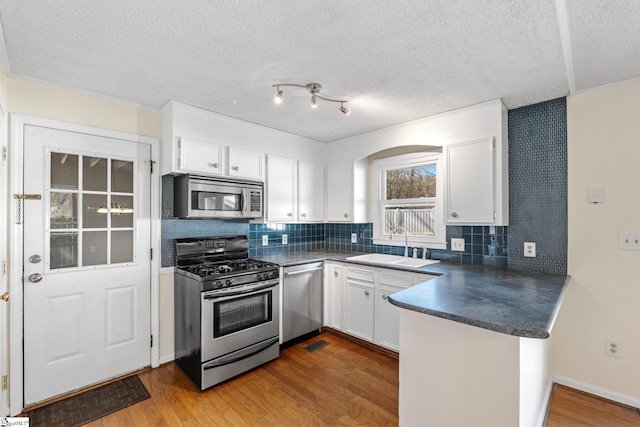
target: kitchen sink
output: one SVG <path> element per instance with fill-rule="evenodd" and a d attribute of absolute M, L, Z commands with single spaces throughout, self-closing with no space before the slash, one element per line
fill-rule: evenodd
<path fill-rule="evenodd" d="M 410 258 L 401 256 L 393 255 L 372 253 L 372 254 L 359 255 L 346 258 L 347 261 L 357 261 L 386 266 L 390 266 L 412 268 L 418 268 L 439 262 L 440 261 L 415 258 Z"/>

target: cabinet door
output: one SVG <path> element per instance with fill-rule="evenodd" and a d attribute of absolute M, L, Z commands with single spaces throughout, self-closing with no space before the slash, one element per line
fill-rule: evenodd
<path fill-rule="evenodd" d="M 240 149 L 233 147 L 228 147 L 229 163 L 229 176 L 246 178 L 263 181 L 263 157 L 262 153 Z"/>
<path fill-rule="evenodd" d="M 298 164 L 298 221 L 303 222 L 317 222 L 323 220 L 324 181 L 323 165 L 309 162 L 299 161 Z"/>
<path fill-rule="evenodd" d="M 374 318 L 375 300 L 374 295 L 375 273 L 373 270 L 347 268 L 345 311 L 345 332 L 365 340 L 373 342 L 374 338 Z"/>
<path fill-rule="evenodd" d="M 290 222 L 295 221 L 296 170 L 296 162 L 295 160 L 273 156 L 268 156 L 267 169 L 267 219 L 270 221 L 285 221 Z"/>
<path fill-rule="evenodd" d="M 384 286 L 381 285 L 376 291 L 376 338 L 375 343 L 381 346 L 391 349 L 395 351 L 399 351 L 399 326 L 400 308 L 390 303 L 387 297 L 406 288 L 403 287 L 386 285 Z"/>
<path fill-rule="evenodd" d="M 178 165 L 180 169 L 185 172 L 189 172 L 213 174 L 222 174 L 224 170 L 223 157 L 223 146 L 207 142 L 183 138 L 179 139 L 179 154 Z"/>
<path fill-rule="evenodd" d="M 325 286 L 324 325 L 341 331 L 343 330 L 342 313 L 343 315 L 343 267 L 335 264 L 325 264 Z"/>
<path fill-rule="evenodd" d="M 353 213 L 354 199 L 353 190 L 354 186 L 353 179 L 353 165 L 350 161 L 343 163 L 328 165 L 327 194 L 328 198 L 327 203 L 328 208 L 327 211 L 328 221 L 337 222 L 349 222 L 353 221 Z"/>
<path fill-rule="evenodd" d="M 447 176 L 446 183 L 446 220 L 448 224 L 492 224 L 496 214 L 494 196 L 494 138 L 487 138 L 481 140 L 452 144 L 445 147 Z"/>
<path fill-rule="evenodd" d="M 375 319 L 375 343 L 395 351 L 399 351 L 399 323 L 400 309 L 389 302 L 388 296 L 414 285 L 413 273 L 406 273 L 393 270 L 381 269 L 378 278 L 378 286 L 376 290 Z"/>

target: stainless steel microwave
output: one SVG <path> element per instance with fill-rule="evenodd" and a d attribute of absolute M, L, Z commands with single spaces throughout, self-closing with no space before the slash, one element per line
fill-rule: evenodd
<path fill-rule="evenodd" d="M 174 216 L 182 218 L 233 219 L 250 219 L 263 218 L 263 183 L 259 182 L 239 180 L 230 178 L 198 175 L 179 175 L 174 178 Z"/>

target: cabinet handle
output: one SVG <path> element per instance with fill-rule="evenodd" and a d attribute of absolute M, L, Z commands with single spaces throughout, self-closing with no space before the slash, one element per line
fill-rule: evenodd
<path fill-rule="evenodd" d="M 370 295 L 368 294 L 370 294 L 368 290 L 365 290 L 365 295 L 368 296 Z"/>
<path fill-rule="evenodd" d="M 301 217 L 306 218 L 307 214 L 306 213 L 302 213 L 301 216 Z"/>
<path fill-rule="evenodd" d="M 291 213 L 287 213 L 288 218 L 289 217 L 292 217 L 292 213 L 290 212 Z"/>
<path fill-rule="evenodd" d="M 230 168 L 234 171 L 238 171 L 239 170 L 239 166 L 233 166 Z"/>
<path fill-rule="evenodd" d="M 348 218 L 348 213 L 344 213 L 344 217 L 347 218 Z"/>
<path fill-rule="evenodd" d="M 338 275 L 338 271 L 334 271 L 334 276 L 337 277 L 338 277 L 339 273 Z"/>
<path fill-rule="evenodd" d="M 451 215 L 453 218 L 457 218 L 458 216 L 457 212 L 452 212 Z"/>
<path fill-rule="evenodd" d="M 209 166 L 217 169 L 219 165 L 218 163 L 209 163 Z"/>
<path fill-rule="evenodd" d="M 383 296 L 382 294 L 382 299 L 387 300 L 388 298 L 388 297 L 385 293 Z"/>

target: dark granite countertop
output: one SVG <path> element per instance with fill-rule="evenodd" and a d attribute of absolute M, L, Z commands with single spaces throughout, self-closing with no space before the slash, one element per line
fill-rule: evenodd
<path fill-rule="evenodd" d="M 464 265 L 441 262 L 411 271 L 429 273 L 439 276 L 427 281 L 391 295 L 389 299 L 392 304 L 402 308 L 466 324 L 514 336 L 545 339 L 549 337 L 569 280 L 568 276 L 547 274 L 482 266 Z M 267 256 L 258 258 L 285 266 L 325 260 L 344 261 L 348 258 L 359 253 L 347 252 L 316 251 Z M 380 265 L 368 264 L 375 267 L 381 267 Z"/>

